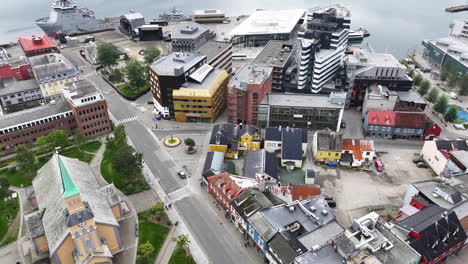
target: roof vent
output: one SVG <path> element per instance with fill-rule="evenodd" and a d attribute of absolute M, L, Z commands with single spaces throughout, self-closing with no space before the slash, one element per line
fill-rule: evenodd
<path fill-rule="evenodd" d="M 316 210 L 317 209 L 313 206 L 312 206 L 309 208 L 311 212 L 315 212 Z"/>
<path fill-rule="evenodd" d="M 326 215 L 328 215 L 328 211 L 324 209 L 324 210 L 321 211 L 321 214 L 325 216 Z"/>
<path fill-rule="evenodd" d="M 295 208 L 294 206 L 290 206 L 289 209 L 290 212 L 292 212 L 296 209 Z"/>

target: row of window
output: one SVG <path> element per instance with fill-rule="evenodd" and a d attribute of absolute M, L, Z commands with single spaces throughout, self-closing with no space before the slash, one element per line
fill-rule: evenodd
<path fill-rule="evenodd" d="M 105 117 L 106 115 L 106 113 L 104 112 L 102 113 L 100 113 L 100 114 L 89 117 L 87 117 L 83 119 L 81 119 L 81 123 L 87 122 L 93 120 Z"/>
<path fill-rule="evenodd" d="M 207 100 L 202 100 L 188 99 L 184 99 L 174 98 L 173 101 L 176 102 L 186 102 L 201 103 L 207 103 Z"/>
<path fill-rule="evenodd" d="M 189 110 L 175 110 L 175 112 L 184 113 L 191 113 L 204 114 L 208 114 L 208 112 L 207 111 L 203 111 Z"/>
<path fill-rule="evenodd" d="M 71 111 L 69 112 L 58 115 L 50 117 L 46 117 L 46 118 L 24 124 L 9 128 L 1 130 L 0 131 L 0 135 L 2 135 L 18 131 L 32 127 L 40 125 L 49 123 L 50 122 L 72 116 L 73 114 Z"/>
<path fill-rule="evenodd" d="M 96 96 L 92 96 L 92 97 L 81 99 L 81 103 L 89 102 L 92 101 L 96 100 Z"/>
<path fill-rule="evenodd" d="M 88 125 L 82 127 L 84 131 L 85 130 L 98 126 L 99 126 L 103 124 L 107 124 L 108 122 L 107 118 L 106 120 L 100 121 L 97 122 L 92 124 Z"/>
<path fill-rule="evenodd" d="M 90 132 L 85 133 L 86 136 L 92 136 L 100 134 L 106 131 L 111 130 L 111 126 L 97 129 Z M 106 121 L 107 123 L 107 120 Z"/>
<path fill-rule="evenodd" d="M 79 111 L 79 115 L 81 115 L 79 116 L 87 114 L 97 111 L 102 110 L 104 109 L 104 105 L 100 105 L 100 106 L 95 107 L 84 110 Z"/>

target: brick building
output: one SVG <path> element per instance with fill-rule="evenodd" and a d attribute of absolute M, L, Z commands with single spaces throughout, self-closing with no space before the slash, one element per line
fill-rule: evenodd
<path fill-rule="evenodd" d="M 258 107 L 267 93 L 271 92 L 272 86 L 272 67 L 256 66 L 247 64 L 232 78 L 228 86 L 228 103 L 229 121 L 236 124 L 243 123 L 256 125 L 258 117 Z"/>
<path fill-rule="evenodd" d="M 74 84 L 67 84 L 64 90 L 65 100 L 7 115 L 0 116 L 0 139 L 1 151 L 6 155 L 14 153 L 15 147 L 19 144 L 24 144 L 31 147 L 38 137 L 47 135 L 54 130 L 60 129 L 66 131 L 71 137 L 77 129 L 86 136 L 98 136 L 112 131 L 112 125 L 107 112 L 107 105 L 102 95 L 87 81 L 81 81 Z"/>

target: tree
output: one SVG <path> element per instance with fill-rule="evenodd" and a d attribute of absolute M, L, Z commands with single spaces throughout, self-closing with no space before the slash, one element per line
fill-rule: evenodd
<path fill-rule="evenodd" d="M 434 107 L 434 110 L 439 113 L 444 114 L 447 110 L 448 103 L 448 99 L 447 95 L 443 94 L 445 95 L 440 96 Z"/>
<path fill-rule="evenodd" d="M 160 51 L 157 47 L 149 47 L 151 48 L 147 48 L 144 57 L 145 63 L 150 64 L 154 61 L 154 59 L 158 57 L 159 56 L 161 52 Z"/>
<path fill-rule="evenodd" d="M 405 60 L 407 59 L 401 59 L 400 62 L 401 64 L 408 68 L 408 66 L 409 66 L 407 61 Z"/>
<path fill-rule="evenodd" d="M 179 235 L 176 239 L 176 237 L 172 238 L 175 243 L 176 241 L 178 249 L 179 248 L 184 248 L 191 242 L 186 234 L 181 234 L 183 235 Z"/>
<path fill-rule="evenodd" d="M 112 166 L 115 170 L 120 172 L 125 177 L 131 177 L 138 173 L 142 173 L 141 172 L 143 166 L 142 161 L 143 163 L 143 154 L 137 151 L 131 146 L 126 144 L 118 146 L 117 150 L 113 159 L 112 160 Z"/>
<path fill-rule="evenodd" d="M 460 87 L 459 94 L 460 96 L 464 96 L 468 95 L 468 73 L 465 73 L 460 79 L 459 84 L 458 82 L 459 89 Z"/>
<path fill-rule="evenodd" d="M 420 84 L 420 86 L 418 90 L 419 93 L 423 96 L 429 91 L 430 87 L 430 82 L 427 80 L 423 80 Z"/>
<path fill-rule="evenodd" d="M 449 64 L 446 64 L 442 65 L 440 72 L 440 78 L 442 81 L 446 81 L 449 75 L 450 70 L 450 66 Z"/>
<path fill-rule="evenodd" d="M 35 143 L 33 144 L 42 152 L 49 152 L 53 150 L 58 147 L 62 148 L 68 146 L 70 143 L 68 135 L 64 130 L 54 130 L 54 131 L 49 134 L 49 135 L 38 137 Z"/>
<path fill-rule="evenodd" d="M 35 158 L 34 153 L 23 144 L 19 144 L 16 148 L 16 160 L 18 168 L 29 176 L 32 176 L 35 170 Z"/>
<path fill-rule="evenodd" d="M 145 86 L 147 82 L 145 74 L 146 69 L 145 66 L 140 63 L 140 62 L 136 60 L 132 60 L 127 63 L 127 65 L 126 69 L 127 75 L 131 88 L 136 89 L 140 88 Z"/>
<path fill-rule="evenodd" d="M 409 75 L 407 76 L 413 77 L 414 75 L 414 69 L 409 69 L 407 73 Z"/>
<path fill-rule="evenodd" d="M 435 103 L 437 100 L 439 96 L 439 92 L 437 88 L 435 88 L 435 87 L 431 89 L 428 95 L 427 100 L 432 103 Z"/>
<path fill-rule="evenodd" d="M 447 84 L 449 88 L 453 88 L 455 87 L 457 83 L 459 78 L 459 74 L 457 73 L 453 74 L 450 74 L 448 77 L 448 84 Z"/>
<path fill-rule="evenodd" d="M 85 136 L 81 131 L 77 131 L 74 136 L 73 138 L 74 142 L 74 144 L 78 146 L 78 149 L 81 150 L 82 145 L 88 141 L 88 137 Z"/>
<path fill-rule="evenodd" d="M 125 126 L 122 124 L 120 124 L 114 128 L 114 138 L 112 142 L 116 144 L 113 145 L 117 146 L 127 144 L 127 134 L 125 130 Z"/>
<path fill-rule="evenodd" d="M 123 76 L 120 70 L 118 69 L 114 69 L 110 75 L 109 77 L 110 81 L 117 83 L 123 82 Z"/>
<path fill-rule="evenodd" d="M 120 56 L 118 51 L 116 49 L 111 43 L 106 42 L 102 42 L 97 45 L 97 62 L 102 65 L 106 67 L 108 67 L 117 64 L 117 60 Z"/>
<path fill-rule="evenodd" d="M 138 255 L 145 259 L 149 259 L 152 255 L 155 250 L 152 244 L 148 241 L 144 243 L 139 245 L 137 249 L 137 251 Z"/>
<path fill-rule="evenodd" d="M 456 107 L 454 106 L 450 106 L 444 117 L 444 118 L 446 121 L 451 123 L 455 121 L 457 117 L 457 112 L 458 112 Z"/>
<path fill-rule="evenodd" d="M 155 204 L 150 210 L 151 213 L 160 216 L 165 213 L 165 207 L 164 203 L 160 202 L 159 202 Z"/>
<path fill-rule="evenodd" d="M 189 151 L 193 150 L 194 146 L 195 148 L 195 141 L 191 138 L 187 138 L 184 140 L 184 144 L 188 147 L 188 150 L 191 150 Z"/>
<path fill-rule="evenodd" d="M 418 73 L 414 78 L 414 85 L 419 86 L 421 83 L 423 79 L 422 75 Z"/>
<path fill-rule="evenodd" d="M 0 176 L 0 200 L 2 200 L 7 197 L 9 193 L 8 188 L 9 190 L 10 184 L 8 178 L 5 176 Z"/>

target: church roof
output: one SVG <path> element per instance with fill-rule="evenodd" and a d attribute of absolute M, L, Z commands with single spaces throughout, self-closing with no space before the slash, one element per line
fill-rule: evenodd
<path fill-rule="evenodd" d="M 70 177 L 67 170 L 64 165 L 59 155 L 57 155 L 57 159 L 60 170 L 61 179 L 62 181 L 62 194 L 64 198 L 66 198 L 79 194 L 80 192 L 78 188 L 73 182 Z"/>

